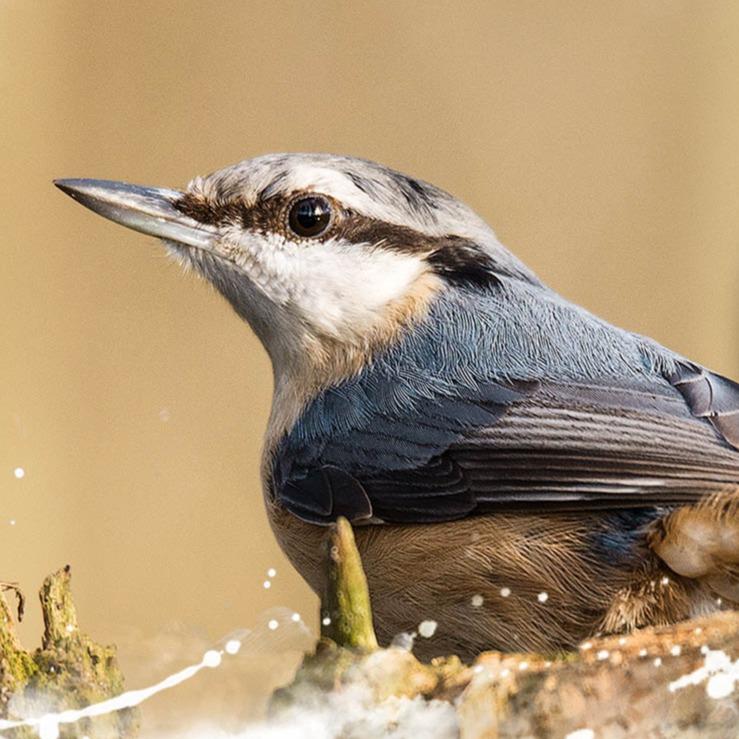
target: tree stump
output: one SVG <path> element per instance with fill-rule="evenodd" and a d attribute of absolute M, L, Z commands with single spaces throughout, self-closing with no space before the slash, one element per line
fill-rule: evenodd
<path fill-rule="evenodd" d="M 100 646 L 79 630 L 77 615 L 70 588 L 71 569 L 67 566 L 46 577 L 39 593 L 44 623 L 42 646 L 31 653 L 23 649 L 16 635 L 10 610 L 4 597 L 0 593 L 0 717 L 11 720 L 81 708 L 117 695 L 123 691 L 124 680 L 117 663 L 115 646 Z M 73 724 L 59 724 L 60 737 L 86 736 L 92 739 L 115 739 L 135 736 L 138 722 L 137 711 L 128 709 L 91 719 L 87 718 Z M 6 730 L 5 735 L 15 737 L 35 737 L 39 735 L 39 726 Z"/>

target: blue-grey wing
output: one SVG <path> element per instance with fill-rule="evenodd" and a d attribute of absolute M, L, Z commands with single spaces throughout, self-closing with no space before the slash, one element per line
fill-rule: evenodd
<path fill-rule="evenodd" d="M 698 417 L 707 419 L 724 439 L 735 448 L 739 449 L 739 384 L 727 378 L 687 361 L 682 361 L 677 363 L 674 371 L 668 374 L 668 379 L 684 397 L 693 414 Z"/>
<path fill-rule="evenodd" d="M 723 434 L 727 409 L 739 409 L 739 385 L 713 374 L 712 381 L 724 389 L 712 404 L 697 411 L 691 401 L 679 393 L 592 385 L 543 385 L 538 396 L 514 407 L 494 426 L 482 429 L 455 444 L 448 452 L 463 470 L 478 504 L 478 511 L 551 508 L 562 510 L 612 509 L 690 503 L 708 494 L 739 489 L 739 445 L 737 437 Z"/>
<path fill-rule="evenodd" d="M 370 519 L 428 522 L 458 519 L 472 513 L 478 504 L 462 469 L 448 453 L 456 441 L 477 430 L 494 426 L 511 406 L 536 391 L 538 382 L 490 382 L 464 397 L 441 395 L 431 398 L 417 398 L 400 413 L 389 409 L 355 420 L 340 432 L 336 432 L 317 443 L 314 436 L 310 443 L 294 443 L 279 455 L 273 474 L 273 485 L 280 503 L 300 518 L 318 523 L 328 523 L 341 514 L 352 520 Z M 342 471 L 339 485 L 337 471 Z M 338 484 L 341 496 L 335 493 Z"/>
<path fill-rule="evenodd" d="M 641 386 L 552 382 L 490 383 L 466 398 L 438 397 L 416 404 L 411 412 L 378 415 L 326 442 L 314 464 L 290 469 L 289 474 L 276 481 L 280 501 L 301 518 L 323 524 L 342 514 L 352 519 L 412 523 L 447 521 L 494 511 L 544 509 L 607 510 L 689 503 L 709 494 L 739 487 L 739 384 L 686 362 L 677 362 L 676 369 L 648 389 Z"/>

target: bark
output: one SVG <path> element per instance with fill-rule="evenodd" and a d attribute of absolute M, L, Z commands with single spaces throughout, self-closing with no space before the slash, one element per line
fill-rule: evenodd
<path fill-rule="evenodd" d="M 7 720 L 83 707 L 117 695 L 123 691 L 124 680 L 117 663 L 115 646 L 100 646 L 80 630 L 71 591 L 71 569 L 67 566 L 48 576 L 44 581 L 39 594 L 44 624 L 41 648 L 29 653 L 21 645 L 16 635 L 10 610 L 4 597 L 0 593 L 0 716 Z M 138 718 L 135 710 L 127 709 L 119 712 L 59 727 L 61 737 L 87 736 L 91 739 L 110 739 L 136 736 Z M 6 735 L 16 737 L 37 737 L 36 729 L 22 728 L 8 731 Z"/>
<path fill-rule="evenodd" d="M 316 705 L 342 705 L 335 697 L 342 694 L 365 696 L 364 715 L 347 716 L 336 736 L 382 736 L 393 733 L 398 712 L 383 710 L 390 700 L 445 701 L 456 710 L 456 734 L 463 739 L 494 739 L 498 737 L 595 737 L 602 739 L 630 736 L 722 738 L 739 735 L 739 673 L 739 613 L 726 611 L 670 626 L 643 629 L 628 635 L 602 638 L 583 643 L 578 651 L 555 659 L 537 654 L 484 653 L 471 667 L 452 657 L 421 664 L 407 648 L 377 649 L 372 638 L 365 642 L 358 635 L 373 635 L 365 582 L 348 523 L 343 522 L 330 534 L 333 546 L 327 562 L 329 586 L 323 607 L 340 626 L 325 632 L 314 654 L 307 656 L 291 685 L 276 692 L 269 707 L 273 719 L 315 709 Z M 366 735 L 367 711 L 387 717 L 387 726 Z M 336 561 L 353 562 L 351 567 L 339 567 Z M 346 593 L 359 593 L 359 597 L 346 597 Z"/>

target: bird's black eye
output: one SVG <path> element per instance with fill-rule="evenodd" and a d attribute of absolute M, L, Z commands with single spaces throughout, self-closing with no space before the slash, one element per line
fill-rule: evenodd
<path fill-rule="evenodd" d="M 308 196 L 295 201 L 289 211 L 288 221 L 290 229 L 300 237 L 314 237 L 323 233 L 329 225 L 331 220 L 331 206 L 327 199 L 319 196 Z"/>

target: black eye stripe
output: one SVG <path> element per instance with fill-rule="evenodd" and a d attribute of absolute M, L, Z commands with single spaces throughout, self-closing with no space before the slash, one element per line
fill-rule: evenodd
<path fill-rule="evenodd" d="M 352 244 L 361 244 L 399 253 L 416 254 L 423 257 L 437 274 L 448 282 L 480 286 L 497 284 L 499 275 L 511 275 L 495 262 L 494 258 L 471 240 L 456 235 L 432 236 L 411 228 L 364 216 L 320 193 L 305 192 L 288 195 L 274 195 L 248 206 L 236 201 L 214 206 L 195 196 L 187 195 L 176 205 L 182 212 L 205 223 L 240 222 L 243 228 L 263 233 L 277 233 L 292 239 L 308 239 L 325 236 L 329 230 L 332 238 Z"/>

